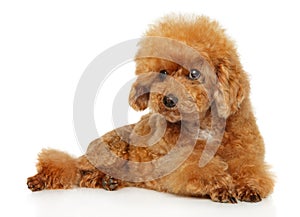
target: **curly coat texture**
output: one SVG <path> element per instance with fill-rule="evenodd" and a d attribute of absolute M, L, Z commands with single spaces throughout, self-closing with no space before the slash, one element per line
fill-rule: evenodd
<path fill-rule="evenodd" d="M 172 15 L 163 18 L 158 22 L 150 27 L 141 41 L 136 56 L 136 71 L 137 79 L 132 87 L 129 98 L 129 104 L 136 110 L 143 110 L 149 107 L 150 113 L 142 117 L 138 123 L 116 129 L 91 142 L 86 154 L 78 158 L 74 158 L 65 153 L 55 150 L 44 150 L 40 153 L 37 166 L 37 174 L 26 181 L 30 190 L 35 191 L 45 189 L 67 189 L 76 186 L 114 190 L 124 187 L 134 186 L 181 195 L 199 197 L 209 197 L 214 201 L 234 203 L 238 200 L 256 202 L 266 197 L 272 192 L 274 184 L 273 179 L 264 160 L 264 143 L 259 131 L 253 114 L 249 97 L 249 80 L 240 63 L 234 43 L 226 36 L 225 31 L 215 22 L 206 17 L 188 17 Z M 199 167 L 199 160 L 204 151 L 206 144 L 205 139 L 197 139 L 189 156 L 177 167 L 169 173 L 157 177 L 153 175 L 154 167 L 142 167 L 137 171 L 152 178 L 141 180 L 126 180 L 126 174 L 132 174 L 134 167 L 127 162 L 151 162 L 167 155 L 175 147 L 180 135 L 186 141 L 192 141 L 188 138 L 193 135 L 193 124 L 199 123 L 200 132 L 209 131 L 220 124 L 225 119 L 226 123 L 220 145 L 206 166 Z M 191 69 L 198 69 L 201 73 L 198 79 L 189 79 Z M 177 96 L 173 106 L 166 106 L 165 96 Z M 116 162 L 109 155 L 103 154 L 103 147 L 123 160 Z M 117 174 L 120 168 L 125 171 L 123 179 L 111 174 Z M 183 154 L 188 146 L 182 145 Z M 217 117 L 213 124 L 212 115 Z M 161 121 L 161 115 L 168 121 Z"/>

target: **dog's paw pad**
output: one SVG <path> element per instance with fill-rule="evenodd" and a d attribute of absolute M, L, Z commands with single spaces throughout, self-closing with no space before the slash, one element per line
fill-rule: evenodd
<path fill-rule="evenodd" d="M 27 185 L 30 190 L 34 192 L 35 191 L 39 191 L 44 189 L 45 188 L 45 184 L 42 180 L 39 174 L 36 175 L 32 177 L 29 177 L 27 180 Z"/>
<path fill-rule="evenodd" d="M 112 177 L 108 175 L 104 175 L 106 176 L 102 178 L 102 186 L 105 190 L 112 191 L 117 189 L 118 187 L 118 181 Z"/>
<path fill-rule="evenodd" d="M 259 192 L 253 189 L 244 188 L 244 189 L 238 191 L 238 199 L 242 201 L 251 202 L 258 202 L 262 200 L 262 199 Z"/>
<path fill-rule="evenodd" d="M 227 189 L 221 188 L 216 188 L 218 189 L 214 189 L 210 194 L 211 199 L 216 202 L 229 203 L 237 203 L 237 201 L 234 195 Z"/>

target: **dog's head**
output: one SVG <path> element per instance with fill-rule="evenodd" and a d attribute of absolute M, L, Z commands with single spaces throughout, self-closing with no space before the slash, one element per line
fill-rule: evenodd
<path fill-rule="evenodd" d="M 205 17 L 201 17 L 185 18 L 181 16 L 168 16 L 152 27 L 146 32 L 146 36 L 141 41 L 139 50 L 136 56 L 136 73 L 138 77 L 132 87 L 129 98 L 130 105 L 136 110 L 143 110 L 148 107 L 152 110 L 165 116 L 168 121 L 175 122 L 185 119 L 189 120 L 195 118 L 193 114 L 197 113 L 200 118 L 205 116 L 212 107 L 216 108 L 217 115 L 221 118 L 226 118 L 238 111 L 244 99 L 248 97 L 249 89 L 248 79 L 242 68 L 233 42 L 225 35 L 224 31 L 215 21 L 211 21 Z"/>

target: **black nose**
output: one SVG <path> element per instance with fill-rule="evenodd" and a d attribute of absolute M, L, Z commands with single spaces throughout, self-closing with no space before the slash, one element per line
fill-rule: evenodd
<path fill-rule="evenodd" d="M 178 101 L 178 98 L 172 94 L 168 94 L 170 95 L 164 96 L 163 101 L 164 105 L 169 108 L 171 108 L 175 107 Z"/>

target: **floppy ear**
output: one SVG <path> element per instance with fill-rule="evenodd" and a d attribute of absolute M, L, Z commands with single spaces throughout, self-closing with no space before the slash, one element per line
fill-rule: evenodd
<path fill-rule="evenodd" d="M 147 73 L 145 73 L 138 76 L 137 80 L 133 83 L 129 96 L 129 103 L 131 107 L 137 111 L 145 110 L 148 106 L 149 96 L 151 86 L 156 77 L 157 73 L 151 72 Z"/>
<path fill-rule="evenodd" d="M 219 117 L 226 118 L 237 111 L 240 107 L 245 97 L 245 88 L 248 89 L 248 80 L 246 75 L 239 64 L 235 66 L 230 65 L 225 63 L 221 63 L 217 68 L 217 86 L 216 91 L 214 95 L 214 100 L 217 110 Z"/>

